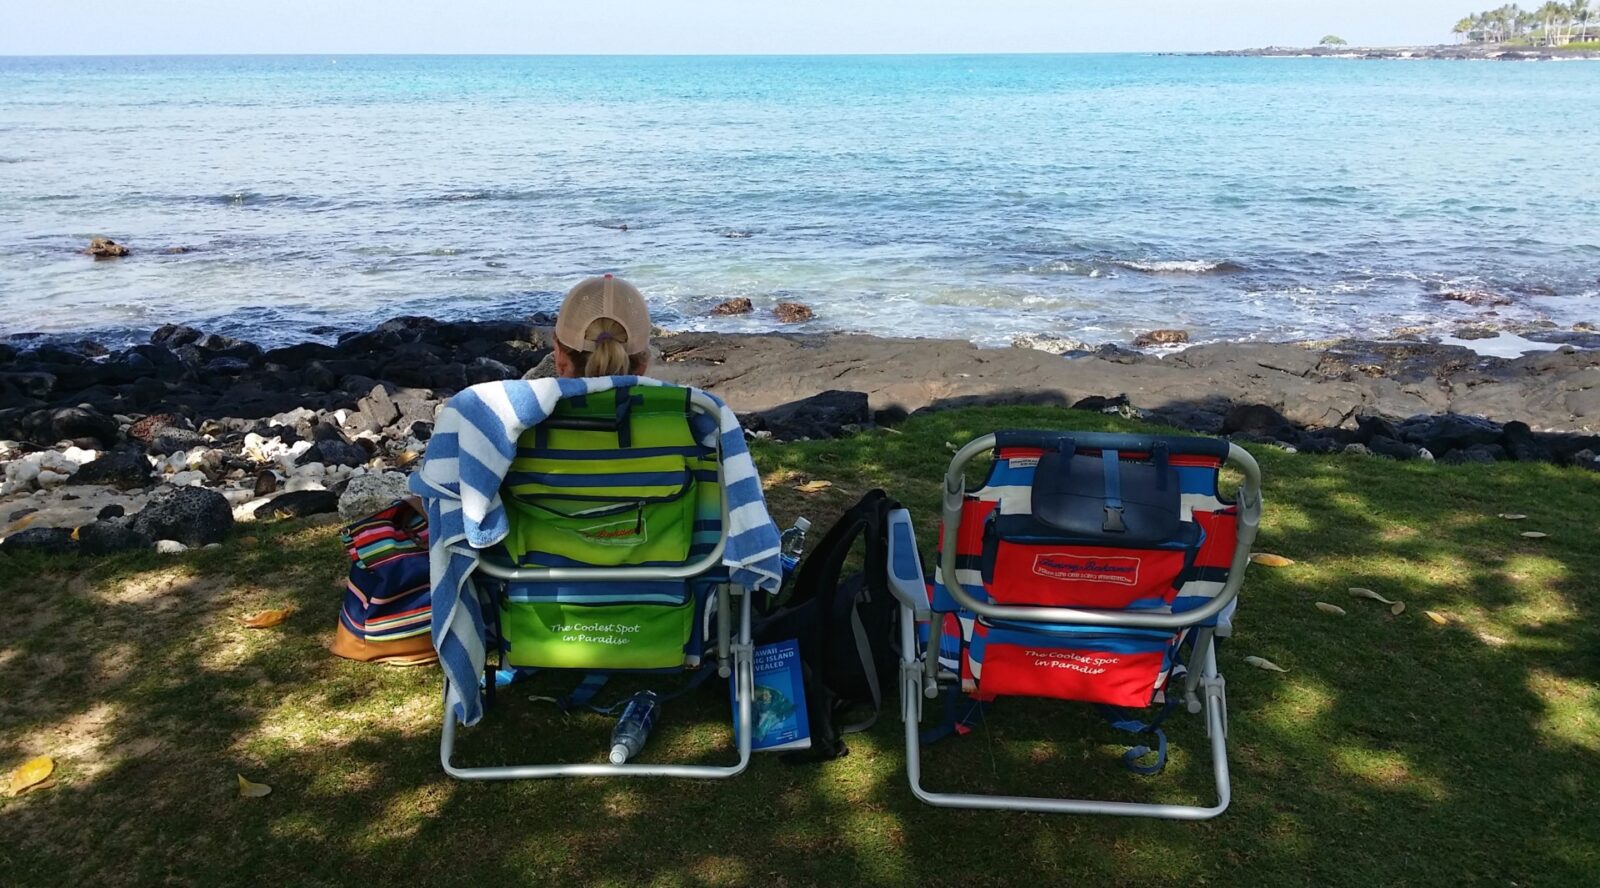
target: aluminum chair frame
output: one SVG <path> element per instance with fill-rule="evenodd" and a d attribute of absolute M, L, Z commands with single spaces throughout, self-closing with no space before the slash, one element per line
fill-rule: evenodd
<path fill-rule="evenodd" d="M 1251 454 L 1231 442 L 1224 462 L 1237 468 L 1245 478 L 1232 503 L 1238 507 L 1237 539 L 1228 578 L 1218 596 L 1200 608 L 1178 613 L 1149 613 L 1051 607 L 1006 606 L 977 601 L 956 580 L 956 546 L 965 496 L 965 468 L 974 457 L 996 448 L 995 434 L 975 438 L 956 453 L 946 474 L 942 506 L 941 570 L 946 589 L 962 609 L 994 619 L 1116 627 L 1169 629 L 1198 628 L 1183 688 L 1184 701 L 1190 714 L 1204 713 L 1218 801 L 1214 805 L 1201 806 L 941 792 L 922 787 L 920 726 L 924 699 L 937 697 L 941 682 L 960 681 L 959 676 L 940 669 L 938 656 L 941 613 L 933 612 L 928 602 L 908 513 L 891 518 L 890 558 L 891 590 L 901 605 L 902 680 L 901 693 L 909 783 L 917 799 L 937 807 L 1142 817 L 1194 821 L 1214 818 L 1227 809 L 1232 796 L 1225 738 L 1228 730 L 1225 681 L 1217 669 L 1214 628 L 1198 626 L 1224 611 L 1236 599 L 1242 585 L 1262 511 L 1260 468 Z M 1136 436 L 1061 432 L 1091 450 L 1103 444 L 1129 451 L 1141 449 L 1128 444 Z M 919 644 L 916 635 L 919 622 L 928 624 L 927 644 Z"/>
<path fill-rule="evenodd" d="M 461 767 L 452 763 L 457 737 L 456 719 L 446 702 L 440 745 L 441 762 L 446 773 L 460 780 L 503 780 L 611 776 L 716 779 L 737 776 L 748 767 L 752 752 L 753 648 L 751 630 L 751 594 L 726 582 L 718 586 L 715 597 L 717 617 L 716 657 L 719 676 L 735 680 L 735 712 L 738 761 L 729 765 L 686 765 L 635 763 L 528 764 Z M 717 444 L 717 483 L 721 496 L 721 531 L 712 551 L 695 561 L 674 567 L 522 568 L 485 558 L 477 568 L 489 576 L 508 581 L 610 581 L 691 579 L 719 566 L 728 541 L 729 513 L 719 437 Z M 690 389 L 690 410 L 720 420 L 720 408 L 699 389 Z M 738 596 L 738 632 L 731 631 L 734 596 Z M 446 676 L 446 700 L 449 680 Z"/>

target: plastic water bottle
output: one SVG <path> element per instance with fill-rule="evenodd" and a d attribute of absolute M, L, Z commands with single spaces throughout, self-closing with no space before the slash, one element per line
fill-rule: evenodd
<path fill-rule="evenodd" d="M 783 571 L 786 578 L 793 574 L 804 552 L 806 537 L 811 525 L 808 519 L 799 516 L 792 527 L 783 532 L 780 537 L 780 555 Z"/>
<path fill-rule="evenodd" d="M 614 728 L 611 739 L 612 747 L 609 758 L 613 764 L 623 764 L 642 750 L 659 711 L 659 700 L 653 691 L 643 691 L 630 698 Z"/>

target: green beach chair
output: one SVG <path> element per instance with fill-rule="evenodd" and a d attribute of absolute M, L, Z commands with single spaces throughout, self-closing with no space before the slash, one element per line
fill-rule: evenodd
<path fill-rule="evenodd" d="M 605 677 L 623 673 L 669 675 L 686 672 L 691 686 L 715 669 L 722 678 L 734 677 L 738 761 L 728 765 L 675 765 L 636 763 L 547 764 L 459 767 L 452 764 L 456 727 L 447 717 L 440 752 L 446 772 L 460 779 L 516 779 L 573 776 L 660 776 L 719 778 L 742 773 L 750 759 L 752 681 L 750 596 L 731 583 L 721 562 L 727 540 L 726 496 L 719 452 L 698 442 L 696 413 L 716 422 L 717 406 L 697 390 L 667 386 L 630 386 L 563 399 L 546 420 L 523 434 L 501 490 L 510 525 L 503 549 L 481 560 L 479 586 L 487 591 L 490 650 L 500 652 L 500 669 L 570 670 L 580 689 L 562 701 L 567 707 L 580 706 Z"/>

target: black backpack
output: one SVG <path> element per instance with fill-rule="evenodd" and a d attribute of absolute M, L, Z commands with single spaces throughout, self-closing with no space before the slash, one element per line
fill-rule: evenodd
<path fill-rule="evenodd" d="M 900 506 L 881 490 L 873 490 L 848 509 L 801 561 L 790 595 L 756 618 L 753 632 L 757 645 L 792 639 L 798 640 L 812 740 L 811 748 L 783 756 L 790 763 L 830 760 L 848 753 L 841 735 L 866 730 L 875 723 L 883 703 L 884 689 L 893 689 L 900 656 L 895 632 L 898 606 L 887 587 L 887 515 Z M 865 561 L 862 570 L 840 578 L 857 539 L 864 542 Z"/>

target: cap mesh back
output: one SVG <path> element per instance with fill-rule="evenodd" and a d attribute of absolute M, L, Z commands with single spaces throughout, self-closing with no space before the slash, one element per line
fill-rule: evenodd
<path fill-rule="evenodd" d="M 588 328 L 596 319 L 609 318 L 617 322 L 626 333 L 625 350 L 629 355 L 646 351 L 651 327 L 648 310 L 643 296 L 633 285 L 609 275 L 587 278 L 572 288 L 566 296 L 558 316 L 555 332 L 558 340 L 570 349 L 588 352 L 595 348 L 594 340 L 584 338 Z"/>

